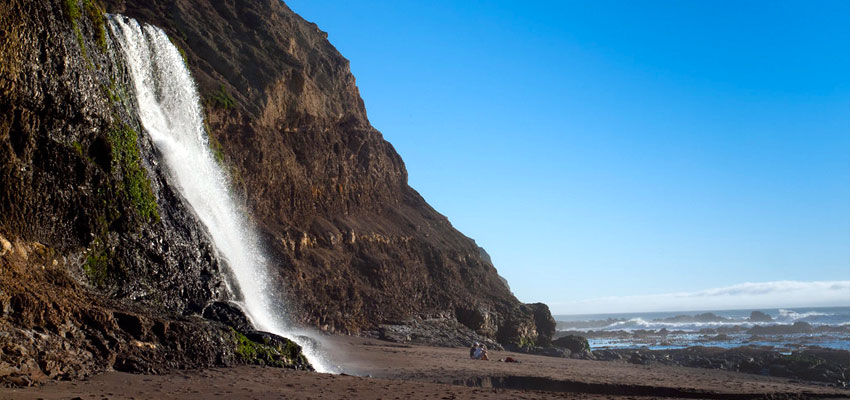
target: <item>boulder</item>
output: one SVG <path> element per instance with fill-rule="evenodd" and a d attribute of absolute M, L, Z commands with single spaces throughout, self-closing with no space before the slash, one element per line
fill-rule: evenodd
<path fill-rule="evenodd" d="M 557 339 L 552 342 L 552 346 L 557 347 L 568 349 L 574 353 L 579 353 L 590 350 L 589 342 L 585 337 L 574 335 L 566 335 L 568 336 L 561 337 Z"/>
<path fill-rule="evenodd" d="M 748 321 L 753 322 L 772 322 L 773 320 L 774 319 L 770 316 L 760 311 L 752 311 L 749 318 L 748 317 Z"/>
<path fill-rule="evenodd" d="M 281 336 L 267 332 L 259 331 L 252 331 L 243 334 L 236 332 L 234 334 L 238 342 L 236 353 L 244 362 L 252 364 L 290 368 L 301 370 L 313 370 L 313 368 L 301 351 L 301 347 L 293 341 Z"/>
<path fill-rule="evenodd" d="M 554 335 L 556 323 L 554 319 L 550 314 L 548 306 L 542 303 L 535 303 L 533 304 L 522 304 L 508 312 L 498 330 L 496 334 L 496 339 L 504 345 L 512 344 L 519 347 L 534 346 L 548 346 L 551 342 L 552 336 Z"/>
<path fill-rule="evenodd" d="M 813 328 L 808 322 L 799 321 L 791 325 L 779 325 L 757 326 L 751 328 L 746 332 L 752 335 L 771 335 L 792 334 L 813 333 Z"/>
<path fill-rule="evenodd" d="M 218 301 L 214 301 L 205 307 L 202 314 L 204 318 L 222 323 L 233 328 L 237 331 L 242 332 L 254 331 L 253 325 L 240 306 L 232 302 Z"/>

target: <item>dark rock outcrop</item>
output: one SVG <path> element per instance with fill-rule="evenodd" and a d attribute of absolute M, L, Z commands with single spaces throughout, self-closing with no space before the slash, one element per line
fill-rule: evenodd
<path fill-rule="evenodd" d="M 710 347 L 695 346 L 683 349 L 661 350 L 649 350 L 617 349 L 592 351 L 597 360 L 612 361 L 624 359 L 631 363 L 645 365 L 657 364 L 717 369 L 827 383 L 840 387 L 847 387 L 850 382 L 850 351 L 824 348 L 815 348 L 801 349 L 790 354 L 783 354 L 776 350 L 757 347 L 741 347 L 729 349 Z"/>
<path fill-rule="evenodd" d="M 752 311 L 748 319 L 748 321 L 753 322 L 773 322 L 773 318 L 770 316 L 760 311 Z"/>
<path fill-rule="evenodd" d="M 421 320 L 414 319 L 394 324 L 382 324 L 375 330 L 364 332 L 364 336 L 399 343 L 422 344 L 450 347 L 468 347 L 475 342 L 486 345 L 490 349 L 500 350 L 504 349 L 499 343 L 490 338 L 481 335 L 459 323 L 454 318 L 433 318 Z"/>
<path fill-rule="evenodd" d="M 776 335 L 793 334 L 810 333 L 814 332 L 814 328 L 809 323 L 802 321 L 798 321 L 791 325 L 766 325 L 754 326 L 746 332 L 752 335 Z"/>
<path fill-rule="evenodd" d="M 569 335 L 558 338 L 551 343 L 554 346 L 568 349 L 572 352 L 579 353 L 590 350 L 590 346 L 588 341 L 585 337 L 573 335 Z"/>
<path fill-rule="evenodd" d="M 0 257 L 0 332 L 0 384 L 24 386 L 41 383 L 49 379 L 80 379 L 102 370 L 111 369 L 128 372 L 159 373 L 178 368 L 195 368 L 248 363 L 310 369 L 298 346 L 282 337 L 269 341 L 263 339 L 268 335 L 249 331 L 250 339 L 230 327 L 194 316 L 159 315 L 147 307 L 111 301 L 80 286 L 68 272 L 71 261 L 54 250 L 38 243 L 10 240 L 11 248 Z"/>
<path fill-rule="evenodd" d="M 242 332 L 249 332 L 253 330 L 253 325 L 239 306 L 230 302 L 216 301 L 209 304 L 202 312 L 202 316 L 207 319 L 218 322 L 231 327 L 237 331 Z"/>
<path fill-rule="evenodd" d="M 555 357 L 582 359 L 586 359 L 591 360 L 595 359 L 594 353 L 591 351 L 589 343 L 585 337 L 574 335 L 566 335 L 558 338 L 543 346 L 540 346 L 529 343 L 518 345 L 511 344 L 506 347 L 508 350 L 523 353 Z"/>

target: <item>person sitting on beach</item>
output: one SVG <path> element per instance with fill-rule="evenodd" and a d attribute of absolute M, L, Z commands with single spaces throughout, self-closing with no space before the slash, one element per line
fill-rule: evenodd
<path fill-rule="evenodd" d="M 474 342 L 471 347 L 469 352 L 470 358 L 474 359 L 476 350 L 477 349 L 479 345 L 478 342 Z"/>
<path fill-rule="evenodd" d="M 482 347 L 481 345 L 477 345 L 474 350 L 472 356 L 473 359 L 480 360 L 483 352 Z"/>
<path fill-rule="evenodd" d="M 485 360 L 485 361 L 489 360 L 487 352 L 487 349 L 485 345 L 482 345 L 481 348 L 481 352 L 479 358 L 481 360 Z"/>

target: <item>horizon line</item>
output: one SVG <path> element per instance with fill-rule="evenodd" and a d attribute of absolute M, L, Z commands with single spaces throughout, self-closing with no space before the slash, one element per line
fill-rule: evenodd
<path fill-rule="evenodd" d="M 730 309 L 701 309 L 679 310 L 646 311 L 630 312 L 614 312 L 592 313 L 575 313 L 577 314 L 552 313 L 553 316 L 574 316 L 609 315 L 632 314 L 668 313 L 675 313 L 679 312 L 683 313 L 696 312 L 717 312 L 740 311 L 754 311 L 777 310 L 811 309 L 814 308 L 845 308 L 850 309 L 850 303 L 843 305 L 805 306 L 786 306 L 765 308 L 754 307 Z"/>

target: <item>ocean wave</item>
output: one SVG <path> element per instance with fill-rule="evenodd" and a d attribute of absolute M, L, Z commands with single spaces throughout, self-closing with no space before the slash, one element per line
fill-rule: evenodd
<path fill-rule="evenodd" d="M 625 320 L 612 322 L 609 324 L 597 326 L 587 326 L 573 325 L 566 323 L 559 326 L 558 330 L 587 331 L 612 331 L 655 330 L 666 329 L 669 331 L 676 331 L 697 332 L 704 329 L 735 328 L 736 327 L 748 329 L 757 326 L 784 325 L 792 325 L 796 322 L 805 317 L 795 319 L 783 320 L 778 319 L 770 322 L 753 322 L 745 319 L 735 320 L 704 322 L 696 322 L 692 321 L 684 322 L 674 322 L 654 320 L 648 320 L 638 317 Z M 837 326 L 845 326 L 850 325 L 850 321 L 846 322 L 831 323 L 816 321 L 809 322 L 812 326 L 830 325 Z"/>
<path fill-rule="evenodd" d="M 704 329 L 748 329 L 755 326 L 776 325 L 792 325 L 798 322 L 806 322 L 814 327 L 823 326 L 850 326 L 850 308 L 833 307 L 824 309 L 780 309 L 766 310 L 762 312 L 771 317 L 770 321 L 754 321 L 750 311 L 720 311 L 688 314 L 682 313 L 656 313 L 624 315 L 618 318 L 612 315 L 598 315 L 606 319 L 590 317 L 584 320 L 558 321 L 557 330 L 562 331 L 609 331 L 660 330 L 692 332 L 696 333 Z"/>
<path fill-rule="evenodd" d="M 750 327 L 760 324 L 744 320 L 738 321 L 695 322 L 682 322 L 648 321 L 642 318 L 633 318 L 628 320 L 615 322 L 600 328 L 602 330 L 628 330 L 637 329 L 656 330 L 664 328 L 671 330 L 697 331 L 701 329 L 710 328 L 715 328 L 727 326 L 731 327 L 733 326 Z"/>
<path fill-rule="evenodd" d="M 790 320 L 794 321 L 814 317 L 824 317 L 833 316 L 837 314 L 831 313 L 826 313 L 813 311 L 809 312 L 799 313 L 792 310 L 783 309 L 779 309 L 779 315 L 777 319 Z"/>

